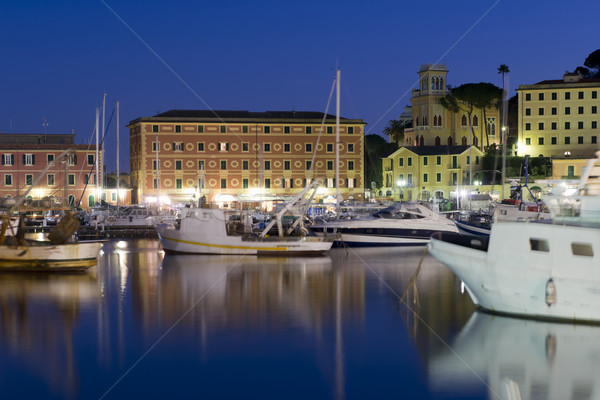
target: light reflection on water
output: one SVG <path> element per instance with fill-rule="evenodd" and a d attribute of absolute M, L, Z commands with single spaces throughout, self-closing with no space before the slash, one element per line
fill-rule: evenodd
<path fill-rule="evenodd" d="M 281 398 L 376 398 L 389 397 L 414 398 L 460 398 L 467 392 L 471 398 L 493 398 L 499 392 L 489 364 L 495 359 L 493 352 L 465 348 L 465 343 L 495 343 L 489 329 L 461 342 L 462 337 L 472 335 L 473 305 L 466 294 L 460 294 L 460 283 L 451 272 L 426 255 L 417 282 L 417 298 L 409 291 L 408 306 L 399 302 L 422 256 L 424 250 L 390 249 L 333 250 L 329 256 L 313 258 L 265 258 L 226 256 L 165 256 L 156 240 L 117 241 L 105 243 L 98 266 L 83 274 L 67 275 L 0 274 L 0 393 L 1 397 L 76 398 L 121 398 L 133 396 L 148 398 L 238 398 L 242 397 Z M 524 320 L 515 320 L 512 329 L 524 336 L 539 335 Z M 456 353 L 474 354 L 472 358 L 464 357 L 466 366 L 447 346 L 455 346 Z M 515 355 L 513 369 L 526 362 Z M 417 314 L 412 312 L 416 300 L 421 304 Z M 544 367 L 543 357 L 537 367 Z M 483 361 L 476 356 L 486 354 Z"/>

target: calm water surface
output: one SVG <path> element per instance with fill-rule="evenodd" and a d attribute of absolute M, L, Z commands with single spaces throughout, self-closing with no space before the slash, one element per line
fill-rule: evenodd
<path fill-rule="evenodd" d="M 0 274 L 0 397 L 5 398 L 73 399 L 171 398 L 352 399 L 374 398 L 429 399 L 584 399 L 600 397 L 600 383 L 595 383 L 600 366 L 600 327 L 576 326 L 498 317 L 477 313 L 457 277 L 428 255 L 424 257 L 415 288 L 410 283 L 424 250 L 390 249 L 334 250 L 329 256 L 317 258 L 271 258 L 212 256 L 164 256 L 156 241 L 112 241 L 105 244 L 97 267 L 82 275 Z M 407 303 L 399 300 L 409 286 Z"/>

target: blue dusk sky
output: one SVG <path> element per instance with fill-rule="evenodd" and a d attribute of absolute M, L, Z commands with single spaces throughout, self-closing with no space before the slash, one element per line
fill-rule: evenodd
<path fill-rule="evenodd" d="M 1 59 L 0 90 L 0 133 L 44 133 L 43 119 L 47 120 L 47 134 L 75 133 L 77 143 L 87 143 L 94 137 L 95 111 L 106 92 L 106 123 L 120 101 L 120 171 L 129 171 L 128 122 L 139 117 L 147 117 L 172 109 L 199 109 L 263 111 L 272 110 L 325 111 L 337 65 L 342 73 L 341 117 L 364 119 L 367 134 L 380 134 L 390 119 L 396 119 L 410 101 L 411 90 L 417 85 L 419 65 L 427 63 L 445 63 L 449 71 L 448 83 L 454 87 L 464 83 L 487 82 L 502 86 L 497 69 L 500 64 L 509 65 L 510 96 L 519 84 L 531 84 L 548 79 L 560 79 L 566 70 L 573 71 L 593 51 L 600 48 L 597 32 L 600 5 L 598 1 L 517 0 L 401 1 L 396 0 L 348 1 L 311 0 L 297 1 L 157 1 L 118 1 L 114 0 L 60 1 L 3 1 L 0 6 Z M 106 170 L 116 171 L 116 125 L 113 117 L 106 139 Z M 335 115 L 335 98 L 328 111 Z"/>

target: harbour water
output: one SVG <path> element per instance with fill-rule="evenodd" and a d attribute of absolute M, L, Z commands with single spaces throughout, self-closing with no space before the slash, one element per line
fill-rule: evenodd
<path fill-rule="evenodd" d="M 461 283 L 449 270 L 419 249 L 334 249 L 329 256 L 312 258 L 276 258 L 163 255 L 157 240 L 110 241 L 104 245 L 98 266 L 83 274 L 0 274 L 0 397 L 5 398 L 73 399 L 171 398 L 240 399 L 361 399 L 366 398 L 439 399 L 576 399 L 599 398 L 600 388 L 594 376 L 600 369 L 600 327 L 542 322 L 494 316 L 477 312 Z M 415 287 L 409 284 L 422 258 L 422 265 Z M 407 301 L 400 300 L 409 286 Z"/>

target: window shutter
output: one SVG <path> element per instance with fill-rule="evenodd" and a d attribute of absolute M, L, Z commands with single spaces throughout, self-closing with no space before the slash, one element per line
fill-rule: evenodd
<path fill-rule="evenodd" d="M 14 165 L 15 161 L 14 160 L 14 154 L 11 154 L 11 165 Z"/>
<path fill-rule="evenodd" d="M 2 165 L 5 165 L 5 158 L 4 160 L 5 155 L 4 154 L 0 154 Z"/>
<path fill-rule="evenodd" d="M 176 151 L 176 144 L 174 141 L 173 146 L 173 151 Z"/>
<path fill-rule="evenodd" d="M 24 153 L 22 156 L 23 162 L 22 161 L 23 165 L 25 165 L 26 161 L 26 157 Z"/>
<path fill-rule="evenodd" d="M 35 154 L 32 154 L 32 165 L 35 165 Z"/>

